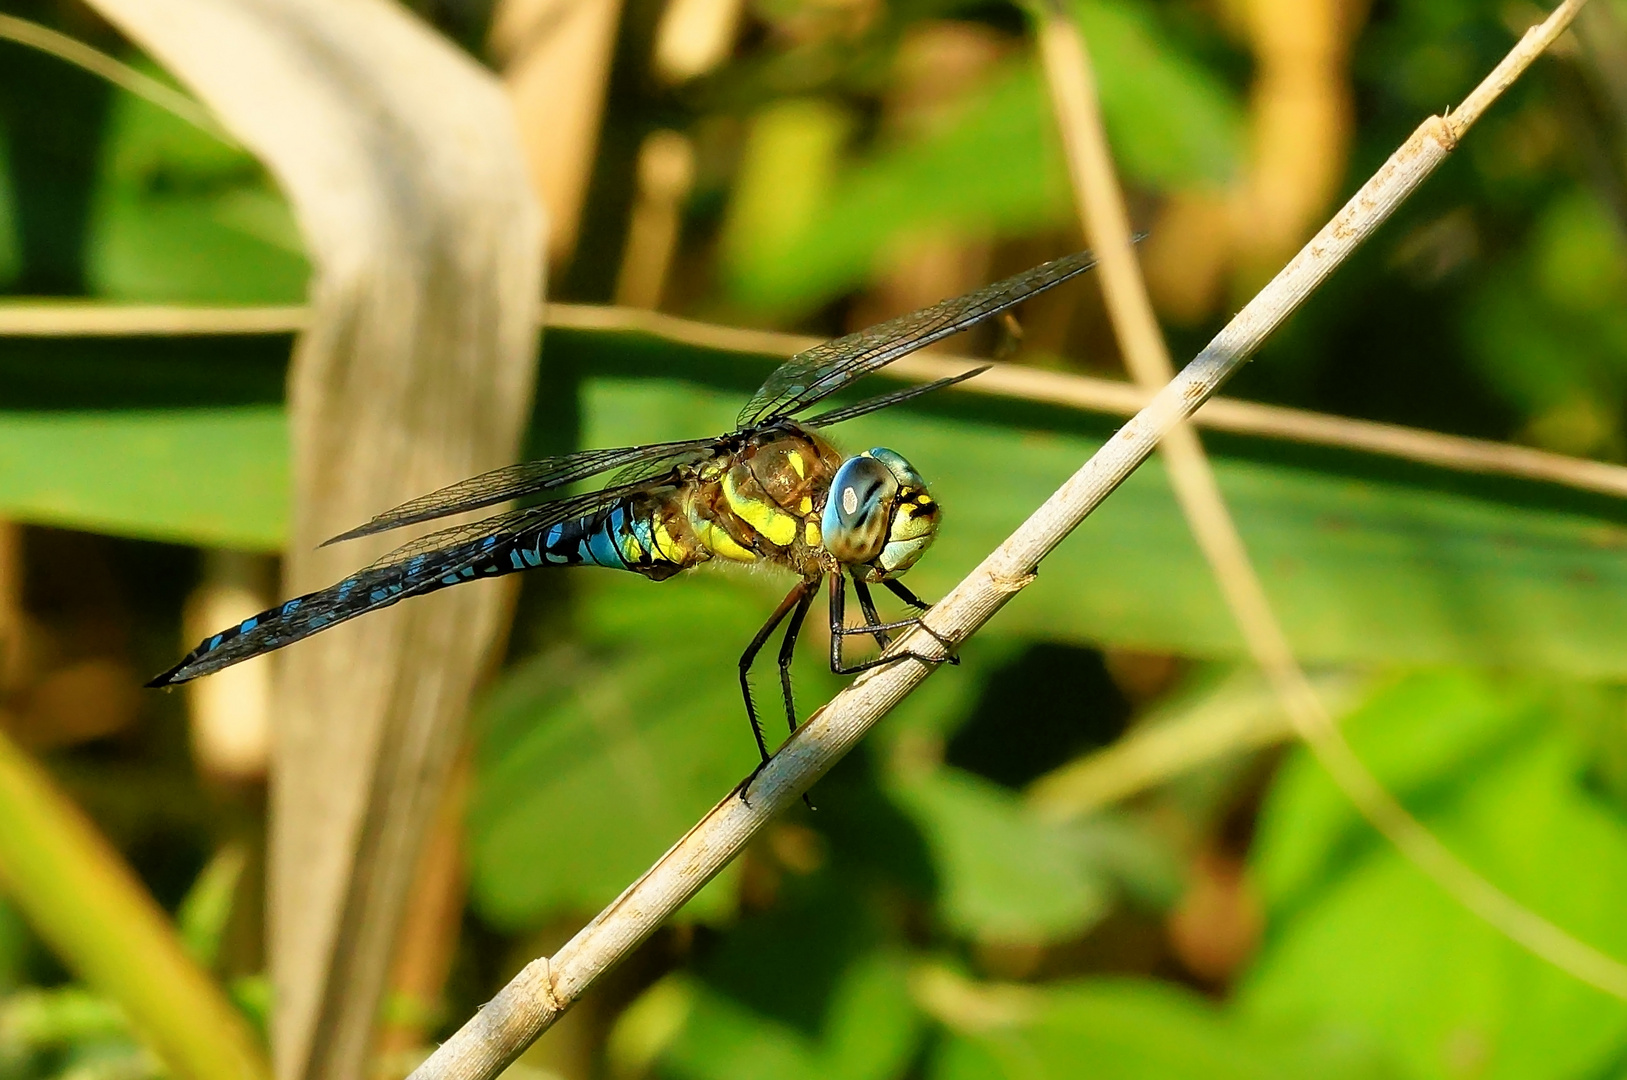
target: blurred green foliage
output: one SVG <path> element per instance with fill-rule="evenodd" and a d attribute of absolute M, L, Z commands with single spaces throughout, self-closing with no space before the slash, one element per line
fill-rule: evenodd
<path fill-rule="evenodd" d="M 1103 812 L 1058 819 L 1026 796 L 1026 784 L 1118 738 L 1183 689 L 1200 703 L 1241 649 L 1156 462 L 1141 471 L 1041 569 L 1041 579 L 829 776 L 627 966 L 631 973 L 585 1000 L 600 1075 L 710 1078 L 1232 1077 L 1439 1078 L 1612 1076 L 1627 1062 L 1627 1007 L 1535 960 L 1463 910 L 1371 831 L 1307 754 L 1241 748 Z M 1618 910 L 1627 891 L 1626 512 L 1612 500 L 1259 438 L 1209 437 L 1222 486 L 1301 657 L 1372 680 L 1347 727 L 1364 761 L 1426 824 L 1512 896 L 1613 956 L 1627 956 Z M 844 8 L 788 2 L 755 5 L 736 57 L 696 85 L 661 88 L 643 70 L 659 4 L 630 4 L 584 235 L 562 298 L 606 300 L 633 186 L 630 145 L 659 125 L 696 135 L 699 185 L 686 209 L 676 307 L 834 332 L 901 250 L 922 239 L 993 243 L 1001 266 L 1072 247 L 1068 189 L 1018 7 L 928 0 L 881 5 L 843 31 L 815 31 Z M 1614 459 L 1627 456 L 1627 168 L 1598 81 L 1575 50 L 1518 84 L 1456 155 L 1231 387 L 1239 395 Z M 528 587 L 509 660 L 482 702 L 467 834 L 472 898 L 444 1015 L 461 1020 L 521 960 L 610 900 L 755 762 L 734 682 L 734 660 L 780 588 L 758 576 L 698 575 L 667 584 L 575 571 Z M 0 512 L 14 519 L 149 541 L 273 552 L 286 535 L 287 449 L 281 400 L 288 337 L 0 339 Z M 154 108 L 0 41 L 0 280 L 13 292 L 134 302 L 291 303 L 309 276 L 291 216 L 257 163 Z M 1235 4 L 1078 0 L 1114 145 L 1142 228 L 1175 196 L 1227 192 L 1250 168 L 1250 56 Z M 921 467 L 947 511 L 943 536 L 910 584 L 933 599 L 957 580 L 1110 434 L 1106 419 L 957 395 L 856 422 L 837 434 L 847 448 L 893 445 Z M 223 958 L 246 906 L 237 870 L 174 851 L 241 850 L 217 792 L 157 770 L 130 742 L 106 741 L 54 757 L 141 870 L 248 1013 L 264 1021 L 268 988 Z M 533 442 L 633 443 L 719 432 L 772 362 L 638 335 L 556 330 L 543 343 L 548 392 Z M 1348 193 L 1425 115 L 1460 97 L 1509 45 L 1511 9 L 1462 0 L 1401 0 L 1373 6 L 1352 45 L 1355 140 L 1338 194 Z M 71 982 L 0 902 L 0 1076 L 154 1076 L 119 1007 Z M 951 18 L 1001 38 L 1000 55 L 929 125 L 887 124 L 893 65 L 913 30 Z M 156 669 L 174 646 L 188 564 L 133 541 L 123 551 L 139 661 Z M 1021 359 L 1101 367 L 1112 349 L 1082 287 L 1065 329 Z M 803 715 L 837 688 L 815 640 L 795 660 Z M 480 6 L 419 5 L 478 51 Z M 1170 330 L 1179 353 L 1224 319 L 1224 302 Z M 147 705 L 143 723 L 180 739 L 181 709 L 170 699 Z M 111 807 L 140 807 L 160 823 L 121 832 Z M 573 1076 L 544 1043 L 523 1064 Z M 1243 942 L 1226 964 L 1202 960 L 1231 934 Z M 1203 908 L 1206 887 L 1236 906 Z"/>
<path fill-rule="evenodd" d="M 92 241 L 87 250 L 86 271 L 88 291 L 108 299 L 152 302 L 233 303 L 298 303 L 304 299 L 308 270 L 298 232 L 287 206 L 257 160 L 240 148 L 227 145 L 141 98 L 117 95 L 103 137 L 102 159 L 92 196 L 91 215 Z"/>
<path fill-rule="evenodd" d="M 864 283 L 882 256 L 919 235 L 1008 235 L 1066 226 L 1074 211 L 1041 74 L 1031 57 L 1009 62 L 956 105 L 956 112 L 920 137 L 882 146 L 853 161 L 832 163 L 840 113 L 828 104 L 787 111 L 775 102 L 753 117 L 739 187 L 758 196 L 735 200 L 723 273 L 735 299 L 750 308 L 782 314 L 803 314 Z M 1125 178 L 1155 187 L 1221 186 L 1235 175 L 1241 154 L 1242 118 L 1234 93 L 1197 59 L 1159 32 L 1156 6 L 1086 0 L 1076 10 L 1093 48 L 1106 122 Z M 796 205 L 788 205 L 786 179 L 800 192 Z M 765 137 L 789 146 L 757 149 Z"/>

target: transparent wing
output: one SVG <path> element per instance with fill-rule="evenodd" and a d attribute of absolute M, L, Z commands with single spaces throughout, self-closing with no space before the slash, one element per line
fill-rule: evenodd
<path fill-rule="evenodd" d="M 338 624 L 409 598 L 481 576 L 474 568 L 505 572 L 508 564 L 496 562 L 512 544 L 526 542 L 538 532 L 574 518 L 587 516 L 622 498 L 660 483 L 655 481 L 609 488 L 496 515 L 481 521 L 440 530 L 398 548 L 375 563 L 322 590 L 287 601 L 204 640 L 178 664 L 147 684 L 156 688 L 184 682 L 293 643 Z"/>
<path fill-rule="evenodd" d="M 922 396 L 966 380 L 989 370 L 989 366 L 985 365 L 958 375 L 867 399 L 850 406 L 820 414 L 803 422 L 812 427 L 830 426 Z"/>
<path fill-rule="evenodd" d="M 983 321 L 1090 269 L 1097 261 L 1090 252 L 1079 252 L 1044 264 L 984 288 L 815 347 L 791 357 L 769 377 L 741 412 L 737 421 L 742 430 L 790 416 L 901 357 Z"/>
<path fill-rule="evenodd" d="M 716 443 L 712 438 L 608 449 L 589 450 L 503 467 L 445 487 L 383 512 L 366 523 L 325 541 L 324 546 L 489 506 L 517 498 L 553 491 L 603 472 L 621 470 L 616 479 L 619 485 L 663 471 L 676 459 L 705 450 Z"/>

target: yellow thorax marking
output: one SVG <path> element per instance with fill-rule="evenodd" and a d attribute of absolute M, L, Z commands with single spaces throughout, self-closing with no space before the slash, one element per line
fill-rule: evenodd
<path fill-rule="evenodd" d="M 820 529 L 818 524 L 814 520 L 809 520 L 805 522 L 804 537 L 806 545 L 811 548 L 817 548 L 821 543 L 822 538 Z"/>
<path fill-rule="evenodd" d="M 684 554 L 675 539 L 670 533 L 664 520 L 657 516 L 652 529 L 652 541 L 657 553 L 663 558 L 671 562 L 680 563 L 684 562 Z"/>
<path fill-rule="evenodd" d="M 705 547 L 717 556 L 735 561 L 746 562 L 756 561 L 757 555 L 752 551 L 740 545 L 723 530 L 710 521 L 691 521 L 698 538 Z"/>
<path fill-rule="evenodd" d="M 790 467 L 795 471 L 799 478 L 806 478 L 806 465 L 800 453 L 793 451 L 789 451 L 786 456 Z"/>
<path fill-rule="evenodd" d="M 800 502 L 799 507 L 800 512 L 804 514 L 812 513 L 813 508 L 813 503 L 811 497 L 807 496 L 803 496 Z"/>
<path fill-rule="evenodd" d="M 725 498 L 734 512 L 761 535 L 779 547 L 788 547 L 794 542 L 796 534 L 796 520 L 773 506 L 765 499 L 743 495 L 735 488 L 733 471 L 724 475 L 722 486 Z"/>

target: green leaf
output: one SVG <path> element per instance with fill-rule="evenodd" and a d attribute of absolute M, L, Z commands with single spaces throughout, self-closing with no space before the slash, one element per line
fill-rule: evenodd
<path fill-rule="evenodd" d="M 887 148 L 849 166 L 837 179 L 816 213 L 804 192 L 815 176 L 823 186 L 826 167 L 796 170 L 796 150 L 786 149 L 784 166 L 797 174 L 790 186 L 801 229 L 766 226 L 752 232 L 750 257 L 737 259 L 730 277 L 733 298 L 758 310 L 807 312 L 870 277 L 880 258 L 919 235 L 1018 235 L 1073 221 L 1072 198 L 1058 144 L 1049 98 L 1038 67 L 1027 57 L 1012 63 L 969 94 L 957 114 L 920 139 Z M 1105 120 L 1118 164 L 1131 181 L 1160 189 L 1225 185 L 1239 167 L 1242 142 L 1242 111 L 1230 89 L 1159 29 L 1147 6 L 1108 0 L 1084 0 L 1075 10 L 1089 43 Z"/>
<path fill-rule="evenodd" d="M 1264 874 L 1278 911 L 1268 945 L 1240 994 L 1240 1007 L 1259 1021 L 1281 1023 L 1328 1016 L 1362 1025 L 1391 1046 L 1417 1077 L 1563 1077 L 1603 1074 L 1627 1053 L 1627 1005 L 1537 959 L 1466 910 L 1386 844 L 1353 845 L 1325 825 L 1332 784 L 1300 761 L 1265 808 L 1260 858 L 1266 868 L 1291 861 L 1315 871 L 1314 881 L 1295 880 L 1294 906 L 1284 913 L 1278 875 Z M 1417 760 L 1393 745 L 1374 763 L 1380 779 L 1421 793 L 1408 802 L 1446 844 L 1514 897 L 1590 944 L 1616 957 L 1627 957 L 1627 928 L 1618 916 L 1627 888 L 1627 822 L 1580 784 L 1584 763 L 1554 711 L 1534 708 L 1531 694 L 1489 679 L 1477 694 L 1462 675 L 1410 680 L 1354 724 L 1362 746 L 1376 747 L 1412 729 L 1444 728 L 1444 736 L 1416 741 Z M 1315 848 L 1319 836 L 1326 848 L 1288 860 L 1278 854 L 1284 847 Z M 1303 820 L 1312 838 L 1295 837 Z"/>
<path fill-rule="evenodd" d="M 884 151 L 840 173 L 822 204 L 802 228 L 771 245 L 758 244 L 749 262 L 741 261 L 730 275 L 733 299 L 756 310 L 784 313 L 809 311 L 870 277 L 878 259 L 895 244 L 927 232 L 973 233 L 1020 233 L 1065 220 L 1069 210 L 1067 183 L 1038 74 L 1026 60 L 997 75 L 967 103 L 962 114 L 938 134 Z"/>
<path fill-rule="evenodd" d="M 250 550 L 275 550 L 282 545 L 288 505 L 285 416 L 279 408 L 247 407 L 240 409 L 94 412 L 0 412 L 0 514 L 19 520 L 147 538 Z"/>
<path fill-rule="evenodd" d="M 17 229 L 16 199 L 11 180 L 12 168 L 7 133 L 0 128 L 0 289 L 8 288 L 20 271 L 22 259 Z"/>
<path fill-rule="evenodd" d="M 1089 48 L 1110 141 L 1119 168 L 1132 180 L 1163 189 L 1197 186 L 1223 188 L 1231 182 L 1241 165 L 1244 137 L 1244 110 L 1231 89 L 1155 24 L 1153 6 L 1113 0 L 1077 0 L 1073 7 Z"/>
<path fill-rule="evenodd" d="M 79 986 L 65 986 L 51 989 L 33 988 L 9 995 L 0 1001 L 0 1062 L 11 1064 L 21 1054 L 68 1047 L 76 1043 L 119 1041 L 129 1048 L 134 1045 L 129 1021 L 116 1002 Z"/>
<path fill-rule="evenodd" d="M 295 303 L 304 299 L 309 271 L 298 231 L 286 203 L 256 159 L 241 149 L 225 145 L 169 113 L 132 94 L 114 95 L 104 153 L 106 159 L 95 195 L 91 233 L 87 246 L 87 272 L 93 293 L 122 300 L 207 303 Z"/>
<path fill-rule="evenodd" d="M 189 952 L 198 963 L 207 968 L 214 968 L 247 862 L 247 850 L 240 844 L 227 844 L 213 856 L 188 891 L 177 912 L 177 929 Z"/>
<path fill-rule="evenodd" d="M 1615 300 L 1627 286 L 1627 249 L 1612 214 L 1598 199 L 1580 191 L 1563 194 L 1545 206 L 1525 250 L 1492 269 L 1463 311 L 1462 333 L 1470 355 L 1491 389 L 1526 415 L 1526 436 L 1550 448 L 1590 456 L 1620 457 L 1625 445 L 1619 414 L 1627 389 L 1627 311 Z"/>
<path fill-rule="evenodd" d="M 215 982 L 189 957 L 171 922 L 127 865 L 77 807 L 62 794 L 39 764 L 4 737 L 0 737 L 0 865 L 8 894 L 42 940 L 96 994 L 118 1008 L 140 1040 L 158 1056 L 177 1080 L 255 1080 L 270 1073 L 255 1035 Z M 87 1014 L 76 1007 L 50 1016 L 82 1019 Z M 91 1018 L 101 1015 L 86 996 Z"/>
<path fill-rule="evenodd" d="M 1505 752 L 1511 740 L 1522 738 L 1543 716 L 1543 688 L 1528 681 L 1492 680 L 1471 671 L 1448 671 L 1408 675 L 1381 689 L 1348 717 L 1343 727 L 1358 754 L 1389 792 L 1413 804 L 1440 797 L 1443 788 L 1452 789 L 1489 757 Z M 1279 911 L 1289 910 L 1316 886 L 1332 861 L 1380 843 L 1344 794 L 1332 785 L 1312 756 L 1301 753 L 1291 758 L 1278 773 L 1257 828 L 1253 867 L 1269 904 Z"/>
<path fill-rule="evenodd" d="M 1239 1022 L 1187 992 L 1152 981 L 1103 981 L 1033 991 L 1029 1016 L 1015 1023 L 992 1016 L 987 1024 L 961 1030 L 942 1044 L 928 1072 L 930 1080 L 1056 1080 L 1087 1075 L 1094 1080 L 1185 1080 L 1257 1080 L 1308 1076 L 1376 1079 L 1397 1075 L 1371 1046 L 1337 1029 L 1257 1029 Z"/>
<path fill-rule="evenodd" d="M 838 155 L 851 127 L 851 120 L 837 105 L 817 99 L 796 99 L 769 104 L 752 119 L 720 244 L 723 267 L 731 294 L 747 306 L 762 307 L 774 304 L 776 271 L 783 265 L 782 254 L 798 237 L 807 235 L 827 198 Z"/>
<path fill-rule="evenodd" d="M 934 853 L 941 881 L 940 913 L 951 930 L 984 940 L 1036 944 L 1077 936 L 1107 913 L 1113 894 L 1111 881 L 1099 866 L 1088 830 L 1075 825 L 1049 825 L 1027 810 L 1017 795 L 968 773 L 945 767 L 894 784 L 893 796 L 912 815 Z"/>
<path fill-rule="evenodd" d="M 474 897 L 485 915 L 506 926 L 529 926 L 554 911 L 595 910 L 614 897 L 758 762 L 744 714 L 734 663 L 777 599 L 771 593 L 707 575 L 659 585 L 628 574 L 589 571 L 582 574 L 581 644 L 559 648 L 527 662 L 509 674 L 482 710 L 485 732 L 470 820 Z M 784 730 L 778 695 L 765 688 L 758 696 L 770 738 Z M 804 716 L 829 691 L 814 671 L 799 681 Z M 702 914 L 718 915 L 731 903 L 726 886 L 705 891 L 697 898 Z M 760 685 L 774 679 L 771 652 L 757 675 Z"/>
<path fill-rule="evenodd" d="M 834 989 L 820 1029 L 814 1036 L 788 1023 L 756 1011 L 702 983 L 691 985 L 683 1026 L 659 1058 L 672 1074 L 702 1080 L 883 1080 L 900 1075 L 914 1051 L 922 1023 L 911 999 L 903 959 L 881 952 L 866 954 L 851 966 Z"/>

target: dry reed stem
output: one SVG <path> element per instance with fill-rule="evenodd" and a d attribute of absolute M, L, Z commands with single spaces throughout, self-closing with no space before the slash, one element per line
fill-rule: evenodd
<path fill-rule="evenodd" d="M 43 302 L 0 303 L 0 336 L 37 337 L 171 336 L 297 333 L 309 328 L 312 310 L 305 305 L 271 306 L 213 307 L 183 305 L 129 305 L 55 300 Z"/>
<path fill-rule="evenodd" d="M 548 248 L 550 263 L 559 267 L 569 261 L 575 247 L 597 149 L 621 9 L 621 0 L 502 0 L 492 9 L 490 47 L 500 62 L 535 190 L 548 214 Z"/>
<path fill-rule="evenodd" d="M 1273 438 L 1375 454 L 1457 471 L 1545 482 L 1616 497 L 1627 497 L 1627 467 L 1520 446 L 1217 396 L 1206 401 L 1191 420 L 1199 427 L 1241 435 Z M 308 307 L 197 307 L 23 302 L 0 305 L 0 336 L 46 337 L 297 333 L 309 325 Z M 682 344 L 744 354 L 787 356 L 817 343 L 819 339 L 779 332 L 708 324 L 652 311 L 595 305 L 547 304 L 540 319 L 546 328 L 646 334 Z M 977 379 L 954 390 L 1128 418 L 1151 401 L 1152 393 L 1129 383 L 997 361 Z M 888 375 L 922 383 L 958 373 L 982 361 L 936 352 L 907 357 L 889 366 Z"/>
<path fill-rule="evenodd" d="M 1455 899 L 1513 941 L 1572 976 L 1619 997 L 1627 997 L 1627 967 L 1515 901 L 1451 852 L 1382 786 L 1354 753 L 1298 664 L 1230 514 L 1200 441 L 1189 427 L 1180 424 L 1167 435 L 1163 446 L 1173 487 L 1250 652 L 1267 677 L 1295 729 L 1364 817 L 1410 860 Z M 1084 42 L 1071 20 L 1054 11 L 1043 17 L 1040 32 L 1041 49 L 1087 240 L 1101 259 L 1100 273 L 1109 313 L 1134 378 L 1147 390 L 1167 383 L 1174 373 L 1135 260 L 1124 201 L 1112 165 Z M 1505 62 L 1472 94 L 1457 117 L 1459 135 L 1519 73 Z M 1565 28 L 1585 0 L 1569 0 L 1520 43 L 1532 60 Z"/>
<path fill-rule="evenodd" d="M 1184 698 L 1159 707 L 1116 742 L 1064 764 L 1034 781 L 1025 792 L 1025 801 L 1042 819 L 1053 822 L 1074 821 L 1208 763 L 1285 741 L 1296 733 L 1271 685 L 1251 668 L 1238 672 L 1195 700 Z M 1344 715 L 1368 694 L 1372 681 L 1343 672 L 1320 675 L 1314 680 L 1319 696 L 1334 715 Z"/>
<path fill-rule="evenodd" d="M 934 671 L 933 666 L 904 660 L 860 676 L 808 720 L 750 785 L 749 802 L 730 793 L 640 878 L 552 957 L 533 961 L 413 1073 L 414 1080 L 489 1080 L 512 1061 L 603 973 L 632 950 L 744 848 L 749 839 L 853 747 L 878 719 Z M 937 640 L 962 643 L 1034 579 L 1038 564 L 1152 454 L 1162 436 L 1187 417 L 1409 196 L 1448 154 L 1464 128 L 1496 95 L 1476 91 L 1457 118 L 1430 118 L 1203 351 L 926 616 L 932 633 L 911 632 L 893 646 L 895 651 L 942 652 Z M 1552 39 L 1553 33 L 1528 36 L 1493 73 L 1492 80 L 1512 81 Z M 1569 0 L 1554 18 L 1569 18 L 1578 4 Z"/>
<path fill-rule="evenodd" d="M 225 144 L 235 147 L 240 145 L 220 124 L 213 114 L 199 102 L 84 42 L 46 26 L 12 15 L 0 15 L 0 37 L 49 54 L 81 68 L 172 114 Z"/>

